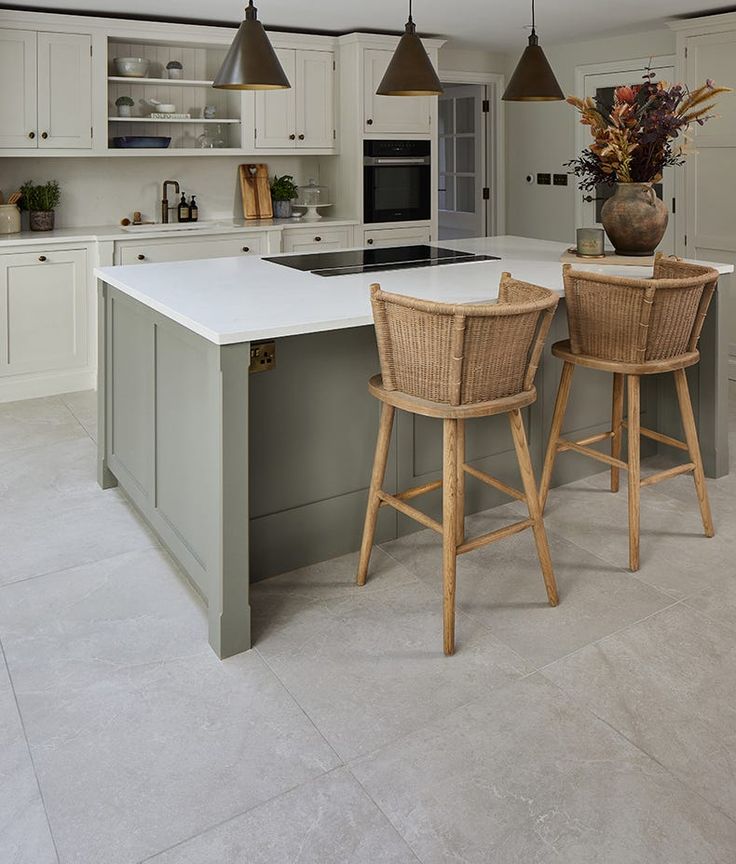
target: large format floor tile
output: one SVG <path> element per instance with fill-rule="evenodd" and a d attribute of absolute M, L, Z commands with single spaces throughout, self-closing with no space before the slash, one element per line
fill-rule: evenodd
<path fill-rule="evenodd" d="M 221 825 L 150 860 L 150 864 L 275 864 L 291 862 L 302 864 L 417 864 L 417 859 L 395 830 L 346 769 L 338 769 Z"/>
<path fill-rule="evenodd" d="M 55 443 L 64 440 L 87 437 L 87 433 L 59 396 L 41 399 L 37 399 L 0 404 L 0 452 L 4 452 Z"/>
<path fill-rule="evenodd" d="M 444 864 L 451 861 L 466 864 L 528 864 L 731 864 L 736 857 L 736 823 L 680 783 L 662 767 L 536 674 L 490 697 L 475 702 L 351 765 L 351 770 L 425 864 Z"/>
<path fill-rule="evenodd" d="M 93 390 L 82 391 L 64 394 L 60 397 L 69 410 L 73 413 L 76 418 L 83 427 L 92 440 L 96 441 L 97 437 L 97 392 Z"/>
<path fill-rule="evenodd" d="M 154 550 L 8 586 L 2 590 L 0 629 L 53 832 L 62 862 L 132 864 L 263 802 L 335 767 L 339 760 L 255 651 L 221 663 L 207 646 L 205 613 L 167 559 Z"/>
<path fill-rule="evenodd" d="M 457 589 L 458 604 L 463 611 L 490 629 L 501 640 L 537 666 L 541 666 L 634 622 L 673 602 L 671 598 L 643 584 L 624 571 L 562 538 L 549 534 L 550 547 L 561 603 L 555 608 L 549 607 L 531 530 L 461 556 L 458 560 Z M 382 548 L 422 579 L 437 595 L 441 596 L 441 537 L 425 529 L 386 544 Z M 467 537 L 478 535 L 519 519 L 514 507 L 505 506 L 466 519 Z"/>
<path fill-rule="evenodd" d="M 368 584 L 362 589 L 354 584 L 357 556 L 351 555 L 258 583 L 252 593 L 256 647 L 333 747 L 345 759 L 367 753 L 483 694 L 517 679 L 531 669 L 515 652 L 499 642 L 487 629 L 461 613 L 458 617 L 457 655 L 447 659 L 442 652 L 442 597 L 438 592 L 431 591 L 394 560 L 376 548 Z"/>
<path fill-rule="evenodd" d="M 31 760 L 4 660 L 0 653 L 0 861 L 9 864 L 56 864 L 57 858 Z"/>
<path fill-rule="evenodd" d="M 544 674 L 706 798 L 736 819 L 736 633 L 683 605 L 677 605 L 544 669 Z"/>

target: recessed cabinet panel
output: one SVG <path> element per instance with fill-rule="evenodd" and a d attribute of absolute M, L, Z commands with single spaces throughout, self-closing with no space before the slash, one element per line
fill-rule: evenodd
<path fill-rule="evenodd" d="M 256 127 L 256 145 L 259 149 L 280 148 L 292 148 L 296 146 L 297 135 L 296 126 L 296 95 L 297 91 L 296 70 L 296 51 L 292 49 L 277 49 L 276 53 L 291 85 L 289 90 L 257 91 L 255 95 Z"/>
<path fill-rule="evenodd" d="M 286 229 L 283 234 L 283 252 L 302 252 L 338 250 L 349 248 L 352 244 L 352 229 L 348 227 L 341 227 L 321 229 L 318 223 L 308 229 Z"/>
<path fill-rule="evenodd" d="M 333 87 L 334 73 L 333 69 L 334 53 L 325 51 L 297 51 L 296 55 L 297 63 L 297 82 L 299 90 L 297 94 L 296 106 L 297 147 L 330 148 L 334 146 L 334 96 Z"/>
<path fill-rule="evenodd" d="M 364 231 L 363 241 L 366 246 L 375 248 L 408 245 L 423 244 L 431 242 L 431 227 L 398 228 L 373 229 Z"/>
<path fill-rule="evenodd" d="M 378 49 L 367 49 L 364 53 L 364 107 L 365 113 L 363 130 L 367 133 L 394 134 L 410 133 L 429 133 L 431 129 L 431 99 L 436 97 L 408 97 L 380 96 L 375 93 L 394 53 L 390 50 Z"/>
<path fill-rule="evenodd" d="M 172 241 L 131 243 L 120 244 L 116 260 L 120 264 L 140 264 L 240 256 L 251 254 L 266 254 L 268 250 L 268 235 L 264 232 L 259 233 L 245 234 L 237 237 L 195 240 L 189 238 Z"/>
<path fill-rule="evenodd" d="M 87 364 L 86 291 L 86 252 L 82 250 L 47 252 L 43 257 L 34 253 L 4 255 L 0 256 L 3 289 L 1 301 L 3 325 L 0 340 L 2 347 L 0 375 L 6 375 L 76 368 Z"/>
<path fill-rule="evenodd" d="M 22 30 L 0 29 L 0 148 L 37 148 L 37 92 L 36 33 Z"/>
<path fill-rule="evenodd" d="M 47 33 L 38 33 L 38 148 L 64 148 L 75 149 L 92 148 L 91 88 L 91 37 L 86 35 Z"/>

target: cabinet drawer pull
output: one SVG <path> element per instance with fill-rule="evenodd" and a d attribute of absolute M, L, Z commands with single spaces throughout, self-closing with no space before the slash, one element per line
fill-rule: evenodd
<path fill-rule="evenodd" d="M 322 241 L 322 237 L 320 236 L 315 236 L 314 239 L 315 242 L 320 242 Z"/>
<path fill-rule="evenodd" d="M 299 134 L 298 137 L 299 140 L 301 141 L 305 140 L 305 135 L 303 134 Z"/>
<path fill-rule="evenodd" d="M 47 256 L 43 255 L 42 255 L 37 259 L 41 262 L 46 262 L 47 260 Z"/>
<path fill-rule="evenodd" d="M 33 132 L 29 132 L 28 136 L 31 140 L 35 139 L 36 133 L 32 131 Z"/>
<path fill-rule="evenodd" d="M 145 257 L 147 257 L 143 254 L 138 254 L 137 257 L 138 260 L 141 261 L 145 260 Z"/>
<path fill-rule="evenodd" d="M 296 135 L 294 134 L 290 134 L 289 136 L 289 140 L 294 140 L 296 139 Z"/>
<path fill-rule="evenodd" d="M 48 134 L 47 132 L 43 132 L 41 136 L 41 138 L 45 140 L 48 139 Z"/>
<path fill-rule="evenodd" d="M 241 248 L 244 253 L 248 253 L 250 251 L 250 247 L 248 246 L 245 246 Z"/>
<path fill-rule="evenodd" d="M 366 120 L 368 126 L 374 125 L 373 124 L 374 120 L 369 118 L 367 121 Z"/>
<path fill-rule="evenodd" d="M 367 245 L 372 245 L 374 244 L 374 240 L 373 238 L 369 238 L 366 242 L 367 242 Z"/>

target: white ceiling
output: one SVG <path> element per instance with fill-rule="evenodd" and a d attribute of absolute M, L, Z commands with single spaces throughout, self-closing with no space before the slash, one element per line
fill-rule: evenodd
<path fill-rule="evenodd" d="M 565 42 L 606 33 L 624 32 L 661 24 L 668 17 L 695 15 L 717 10 L 720 0 L 537 0 L 537 28 L 543 43 Z M 530 2 L 523 0 L 414 0 L 414 18 L 421 33 L 436 35 L 487 50 L 503 50 L 515 48 L 524 43 L 530 16 Z M 409 0 L 255 0 L 264 24 L 282 28 L 345 32 L 356 30 L 401 31 L 406 18 Z M 245 0 L 128 0 L 120 4 L 118 0 L 8 0 L 15 6 L 82 13 L 123 15 L 127 17 L 154 16 L 169 20 L 190 19 L 202 21 L 236 23 L 242 18 Z"/>

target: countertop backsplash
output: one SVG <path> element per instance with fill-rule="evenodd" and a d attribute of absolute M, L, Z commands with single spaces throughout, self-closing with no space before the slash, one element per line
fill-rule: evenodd
<path fill-rule="evenodd" d="M 160 221 L 160 205 L 163 181 L 167 179 L 177 180 L 185 193 L 197 195 L 200 220 L 242 218 L 242 208 L 237 166 L 243 163 L 262 161 L 268 165 L 269 174 L 292 174 L 297 182 L 306 184 L 311 177 L 318 179 L 321 157 L 280 156 L 264 156 L 165 157 L 139 157 L 127 159 L 118 157 L 70 158 L 24 158 L 0 160 L 0 188 L 7 195 L 29 179 L 37 183 L 52 179 L 60 183 L 62 196 L 61 203 L 56 213 L 56 226 L 62 228 L 96 225 L 115 225 L 138 209 L 147 220 Z M 24 213 L 24 228 L 28 218 Z"/>

